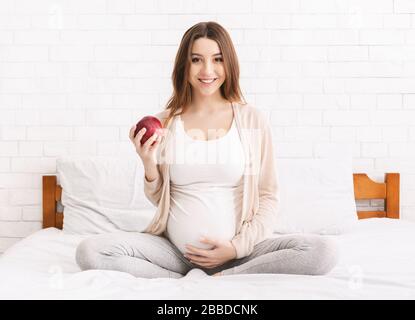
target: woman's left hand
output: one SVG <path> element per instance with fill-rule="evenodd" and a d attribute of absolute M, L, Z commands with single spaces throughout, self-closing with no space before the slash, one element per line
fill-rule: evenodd
<path fill-rule="evenodd" d="M 214 268 L 221 265 L 230 260 L 236 258 L 236 250 L 231 241 L 223 241 L 219 240 L 209 239 L 205 237 L 205 238 L 200 239 L 200 242 L 213 245 L 213 249 L 201 249 L 190 245 L 186 245 L 187 250 L 184 256 L 188 259 L 194 264 L 200 265 L 205 268 Z"/>

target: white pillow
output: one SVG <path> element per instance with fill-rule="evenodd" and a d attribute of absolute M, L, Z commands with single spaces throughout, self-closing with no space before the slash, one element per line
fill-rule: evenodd
<path fill-rule="evenodd" d="M 110 232 L 120 230 L 142 232 L 149 223 L 157 210 L 144 195 L 143 184 L 144 170 L 140 159 L 136 156 L 114 157 L 90 157 L 72 156 L 57 159 L 57 165 L 58 181 L 63 189 L 61 201 L 64 208 L 64 217 L 63 230 L 68 233 L 75 234 L 86 234 Z"/>
<path fill-rule="evenodd" d="M 351 159 L 328 158 L 323 159 L 278 159 L 277 170 L 279 189 L 279 206 L 277 212 L 276 226 L 274 231 L 278 233 L 305 233 L 328 234 L 339 234 L 352 230 L 358 220 L 354 195 L 352 163 Z"/>

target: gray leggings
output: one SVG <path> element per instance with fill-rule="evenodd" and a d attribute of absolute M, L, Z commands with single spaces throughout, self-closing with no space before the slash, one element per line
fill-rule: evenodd
<path fill-rule="evenodd" d="M 202 269 L 209 275 L 222 271 L 222 275 L 243 274 L 272 273 L 322 275 L 330 271 L 337 262 L 337 250 L 332 240 L 318 235 L 289 235 L 276 238 L 269 238 L 257 244 L 251 254 L 241 259 L 234 259 L 214 268 L 204 268 L 188 261 L 183 255 L 169 240 L 162 236 L 157 236 L 145 233 L 127 232 L 112 233 L 95 235 L 82 241 L 76 249 L 76 261 L 82 270 L 94 269 L 115 270 L 129 273 L 137 277 L 148 278 L 181 278 L 190 270 L 194 268 Z"/>

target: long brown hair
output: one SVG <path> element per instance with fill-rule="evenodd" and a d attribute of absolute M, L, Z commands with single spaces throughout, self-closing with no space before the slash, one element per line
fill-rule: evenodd
<path fill-rule="evenodd" d="M 175 60 L 174 68 L 172 73 L 173 93 L 167 104 L 165 109 L 170 111 L 168 117 L 163 123 L 164 128 L 174 116 L 182 114 L 186 111 L 191 101 L 191 86 L 188 80 L 191 60 L 191 50 L 195 41 L 200 38 L 207 38 L 217 42 L 222 54 L 226 79 L 220 88 L 222 97 L 230 102 L 237 102 L 243 104 L 247 104 L 243 96 L 239 84 L 239 76 L 240 72 L 238 59 L 231 39 L 228 33 L 222 26 L 215 22 L 210 21 L 208 22 L 201 22 L 193 26 L 186 31 L 182 38 Z M 176 112 L 182 108 L 181 112 Z"/>

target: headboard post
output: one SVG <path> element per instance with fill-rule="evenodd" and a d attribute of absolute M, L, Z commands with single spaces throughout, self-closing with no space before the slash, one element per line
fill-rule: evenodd
<path fill-rule="evenodd" d="M 54 227 L 59 229 L 63 229 L 63 212 L 57 211 L 58 207 L 57 205 L 60 200 L 61 202 L 62 188 L 60 185 L 57 185 L 57 175 L 50 175 L 48 176 L 43 176 L 42 178 L 43 202 L 42 206 L 43 210 L 43 228 Z"/>
<path fill-rule="evenodd" d="M 386 212 L 386 216 L 389 218 L 399 219 L 399 215 L 400 209 L 399 211 L 400 195 L 399 191 L 400 181 L 400 177 L 399 173 L 386 173 L 386 193 L 387 193 L 385 201 Z"/>
<path fill-rule="evenodd" d="M 43 192 L 42 196 L 43 220 L 43 228 L 54 227 L 56 226 L 56 202 L 55 197 L 56 193 L 57 177 L 54 175 L 50 176 L 42 176 L 42 188 Z"/>

